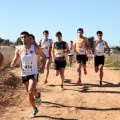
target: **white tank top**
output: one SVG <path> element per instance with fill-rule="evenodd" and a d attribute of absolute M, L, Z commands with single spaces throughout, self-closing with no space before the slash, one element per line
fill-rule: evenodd
<path fill-rule="evenodd" d="M 50 43 L 50 39 L 46 40 L 42 39 L 41 43 L 41 47 L 45 46 L 49 47 L 46 49 L 42 49 L 42 52 L 47 56 L 45 57 L 50 57 L 49 52 Z"/>
<path fill-rule="evenodd" d="M 22 68 L 21 72 L 21 76 L 26 76 L 34 74 L 38 74 L 37 62 L 35 61 L 37 61 L 36 54 L 34 49 L 34 45 L 31 45 L 30 49 L 28 49 L 30 50 L 26 52 L 26 51 L 22 49 L 24 49 L 22 45 L 20 48 L 20 52 L 21 52 L 20 56 L 21 60 L 21 70 Z"/>
<path fill-rule="evenodd" d="M 73 45 L 71 50 L 70 48 L 71 46 L 69 44 L 69 48 L 70 52 L 68 55 L 74 55 L 74 47 Z"/>
<path fill-rule="evenodd" d="M 95 49 L 95 55 L 98 56 L 104 56 L 105 52 L 104 54 L 105 45 L 105 41 L 103 39 L 102 42 L 98 44 L 97 45 Z M 98 41 L 97 39 L 96 43 Z"/>

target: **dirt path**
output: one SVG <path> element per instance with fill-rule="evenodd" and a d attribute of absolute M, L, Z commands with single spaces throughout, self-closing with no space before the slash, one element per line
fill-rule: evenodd
<path fill-rule="evenodd" d="M 120 97 L 119 99 L 120 91 L 120 71 L 114 71 L 107 69 L 109 68 L 104 68 L 104 87 L 100 87 L 98 86 L 99 82 L 99 78 L 98 74 L 95 73 L 93 68 L 93 64 L 87 64 L 87 68 L 88 74 L 84 75 L 82 71 L 82 85 L 76 85 L 77 75 L 76 68 L 77 70 L 77 65 L 75 64 L 72 68 L 68 68 L 67 66 L 65 74 L 66 75 L 65 88 L 67 90 L 61 91 L 60 92 L 59 86 L 60 82 L 60 78 L 54 76 L 54 71 L 52 68 L 50 71 L 50 75 L 48 80 L 48 84 L 44 85 L 43 80 L 44 76 L 40 74 L 39 82 L 37 86 L 37 88 L 41 91 L 42 97 L 42 103 L 40 107 L 39 108 L 39 113 L 38 113 L 36 118 L 33 119 L 38 120 L 120 120 Z M 24 86 L 22 86 L 16 93 L 13 97 L 13 99 L 17 99 L 16 103 L 15 104 L 11 106 L 6 108 L 6 112 L 1 116 L 0 120 L 29 120 L 29 114 L 31 113 L 32 109 L 28 100 L 27 94 L 24 88 Z M 21 71 L 17 67 L 16 72 L 17 72 Z"/>

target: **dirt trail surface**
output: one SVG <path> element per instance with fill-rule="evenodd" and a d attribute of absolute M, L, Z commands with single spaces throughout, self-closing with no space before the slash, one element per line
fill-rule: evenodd
<path fill-rule="evenodd" d="M 99 87 L 99 73 L 94 73 L 93 63 L 89 64 L 87 64 L 87 68 L 88 74 L 84 75 L 82 70 L 82 82 L 81 86 L 76 84 L 77 78 L 77 64 L 73 65 L 73 67 L 71 68 L 67 67 L 65 73 L 66 78 L 65 83 L 65 89 L 64 91 L 60 91 L 60 77 L 56 77 L 53 69 L 50 69 L 50 73 L 48 81 L 49 81 L 46 85 L 42 82 L 44 82 L 44 75 L 40 75 L 39 80 L 37 87 L 40 92 L 41 90 L 42 98 L 42 103 L 40 107 L 39 106 L 39 111 L 35 119 L 36 120 L 120 120 L 120 71 L 116 71 L 110 70 L 109 69 L 105 67 L 104 70 L 104 76 L 103 80 L 104 85 L 103 87 Z M 12 97 L 15 101 L 15 103 L 6 107 L 3 113 L 0 117 L 0 120 L 30 120 L 29 116 L 32 110 L 32 108 L 30 105 L 28 98 L 27 93 L 24 87 L 24 85 L 22 85 L 19 89 L 18 88 Z M 16 69 L 11 72 L 13 72 L 18 74 L 20 72 L 20 68 L 16 68 Z"/>

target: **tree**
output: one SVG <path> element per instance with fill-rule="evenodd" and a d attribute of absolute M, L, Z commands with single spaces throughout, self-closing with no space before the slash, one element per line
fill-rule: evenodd
<path fill-rule="evenodd" d="M 88 38 L 88 42 L 90 49 L 92 49 L 94 40 L 94 37 L 93 36 Z"/>
<path fill-rule="evenodd" d="M 22 45 L 22 42 L 20 38 L 18 38 L 15 43 L 15 45 Z"/>

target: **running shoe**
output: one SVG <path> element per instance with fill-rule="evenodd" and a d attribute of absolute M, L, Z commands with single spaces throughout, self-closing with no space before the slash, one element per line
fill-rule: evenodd
<path fill-rule="evenodd" d="M 78 77 L 77 83 L 81 83 L 81 79 L 79 78 Z"/>
<path fill-rule="evenodd" d="M 35 97 L 35 102 L 37 107 L 40 106 L 41 102 L 41 95 L 38 91 L 38 97 Z"/>
<path fill-rule="evenodd" d="M 100 86 L 103 86 L 102 81 L 100 81 Z"/>
<path fill-rule="evenodd" d="M 36 107 L 32 112 L 30 116 L 30 118 L 34 118 L 38 112 L 38 108 Z"/>
<path fill-rule="evenodd" d="M 85 76 L 87 73 L 87 71 L 85 69 L 84 72 Z"/>
<path fill-rule="evenodd" d="M 46 80 L 44 80 L 44 84 L 45 84 L 49 81 Z"/>
<path fill-rule="evenodd" d="M 63 85 L 61 85 L 60 88 L 61 91 L 65 90 L 64 89 Z"/>

